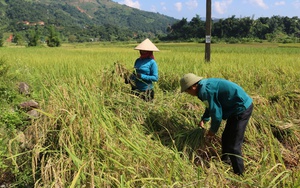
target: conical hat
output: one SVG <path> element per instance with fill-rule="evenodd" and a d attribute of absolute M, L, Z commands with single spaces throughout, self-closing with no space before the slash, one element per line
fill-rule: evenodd
<path fill-rule="evenodd" d="M 189 74 L 185 74 L 181 79 L 180 82 L 181 88 L 181 92 L 184 92 L 190 87 L 194 84 L 198 82 L 204 78 L 202 77 L 200 77 L 192 73 L 187 73 Z"/>
<path fill-rule="evenodd" d="M 159 50 L 148 38 L 146 39 L 133 49 L 137 50 L 152 51 L 159 51 Z"/>

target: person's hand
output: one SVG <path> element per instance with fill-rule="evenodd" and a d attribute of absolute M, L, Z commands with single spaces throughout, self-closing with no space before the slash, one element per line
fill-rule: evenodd
<path fill-rule="evenodd" d="M 200 121 L 199 126 L 200 127 L 204 129 L 205 129 L 204 123 L 205 125 L 204 121 Z"/>

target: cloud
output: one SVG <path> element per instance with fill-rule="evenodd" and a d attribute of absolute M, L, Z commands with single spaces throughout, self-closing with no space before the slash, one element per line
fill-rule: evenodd
<path fill-rule="evenodd" d="M 228 6 L 232 3 L 232 0 L 224 0 L 222 1 L 217 1 L 213 3 L 214 10 L 218 13 L 220 14 L 224 14 L 227 10 Z"/>
<path fill-rule="evenodd" d="M 294 4 L 292 5 L 298 9 L 299 7 L 300 9 L 300 0 L 296 0 L 291 4 Z"/>
<path fill-rule="evenodd" d="M 165 10 L 163 11 L 167 10 L 166 5 L 166 3 L 165 2 L 161 2 L 160 5 L 162 6 L 162 10 Z"/>
<path fill-rule="evenodd" d="M 190 0 L 185 3 L 187 5 L 188 9 L 193 10 L 191 9 L 196 9 L 198 7 L 198 3 L 197 0 Z"/>
<path fill-rule="evenodd" d="M 264 2 L 264 0 L 249 0 L 250 3 L 255 4 L 264 9 L 268 9 L 268 7 Z"/>
<path fill-rule="evenodd" d="M 123 0 L 125 1 L 120 2 L 120 4 L 124 4 L 130 7 L 140 9 L 140 5 L 139 1 L 127 0 Z"/>
<path fill-rule="evenodd" d="M 150 11 L 154 12 L 158 12 L 157 11 L 156 7 L 152 5 L 150 9 Z"/>
<path fill-rule="evenodd" d="M 275 6 L 280 6 L 285 5 L 285 1 L 278 1 L 280 2 L 275 2 Z"/>
<path fill-rule="evenodd" d="M 180 2 L 175 3 L 174 5 L 176 8 L 179 13 L 182 9 L 182 3 Z"/>

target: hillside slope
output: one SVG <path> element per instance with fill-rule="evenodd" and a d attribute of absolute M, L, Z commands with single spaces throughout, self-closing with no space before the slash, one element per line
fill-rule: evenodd
<path fill-rule="evenodd" d="M 53 24 L 57 26 L 63 27 L 78 26 L 82 27 L 91 26 L 102 26 L 107 24 L 130 30 L 134 32 L 142 31 L 143 32 L 150 32 L 156 34 L 166 32 L 166 28 L 177 21 L 175 18 L 170 17 L 156 13 L 143 11 L 123 5 L 121 5 L 110 0 L 32 0 L 28 1 L 20 0 L 5 0 L 0 1 L 1 5 L 0 13 L 3 19 L 0 20 L 6 20 L 3 24 L 7 26 L 24 21 L 33 22 L 38 22 L 42 21 L 46 25 Z"/>

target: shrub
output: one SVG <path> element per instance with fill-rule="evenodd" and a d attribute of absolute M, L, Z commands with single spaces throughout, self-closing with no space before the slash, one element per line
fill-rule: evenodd
<path fill-rule="evenodd" d="M 58 33 L 56 32 L 54 27 L 53 26 L 49 28 L 50 35 L 48 37 L 47 41 L 47 45 L 50 47 L 59 47 L 61 44 L 61 40 Z"/>
<path fill-rule="evenodd" d="M 3 35 L 4 34 L 0 33 L 0 47 L 3 47 L 4 43 Z"/>

